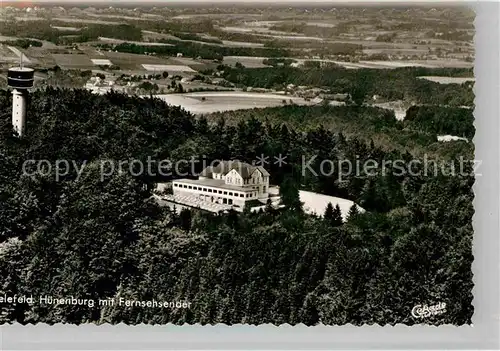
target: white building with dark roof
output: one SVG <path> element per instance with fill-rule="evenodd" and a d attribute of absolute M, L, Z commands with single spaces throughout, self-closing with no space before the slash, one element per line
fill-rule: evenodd
<path fill-rule="evenodd" d="M 176 198 L 190 199 L 198 203 L 202 202 L 215 205 L 215 207 L 228 208 L 232 208 L 236 210 L 242 211 L 246 204 L 251 201 L 255 203 L 256 200 L 264 205 L 269 197 L 269 178 L 270 174 L 261 166 L 253 166 L 247 163 L 236 161 L 222 161 L 215 167 L 210 166 L 203 170 L 198 179 L 179 179 L 172 182 L 173 197 Z"/>

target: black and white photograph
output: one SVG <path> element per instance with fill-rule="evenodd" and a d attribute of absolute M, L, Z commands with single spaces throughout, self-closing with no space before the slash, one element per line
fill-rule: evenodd
<path fill-rule="evenodd" d="M 437 2 L 425 4 L 395 3 L 242 3 L 110 1 L 1 1 L 0 6 L 0 324 L 140 325 L 295 325 L 316 326 L 472 325 L 473 295 L 474 182 L 481 176 L 481 161 L 475 158 L 474 10 L 464 5 Z"/>

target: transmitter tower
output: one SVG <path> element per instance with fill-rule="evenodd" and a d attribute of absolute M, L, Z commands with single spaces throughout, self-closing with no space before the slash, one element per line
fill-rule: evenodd
<path fill-rule="evenodd" d="M 19 67 L 13 67 L 8 70 L 8 86 L 12 88 L 13 99 L 12 114 L 12 122 L 13 128 L 19 136 L 23 136 L 26 126 L 26 109 L 28 93 L 28 89 L 32 88 L 34 84 L 34 69 L 25 67 L 23 66 L 22 57 L 22 53 Z"/>

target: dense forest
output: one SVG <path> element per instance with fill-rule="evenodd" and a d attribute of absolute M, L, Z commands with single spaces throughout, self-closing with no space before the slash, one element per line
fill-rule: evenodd
<path fill-rule="evenodd" d="M 28 39 L 15 39 L 17 40 L 12 40 L 4 41 L 0 42 L 1 44 L 8 45 L 17 46 L 25 49 L 30 47 L 32 46 L 36 47 L 40 47 L 44 44 L 41 41 Z"/>
<path fill-rule="evenodd" d="M 351 324 L 395 323 L 470 324 L 472 315 L 472 207 L 474 177 L 469 164 L 457 175 L 404 173 L 332 175 L 302 174 L 302 157 L 318 156 L 310 167 L 318 172 L 321 160 L 416 160 L 422 156 L 395 148 L 382 147 L 353 134 L 345 135 L 328 122 L 304 129 L 278 119 L 233 118 L 198 117 L 153 98 L 130 97 L 114 92 L 99 96 L 84 90 L 57 89 L 48 87 L 29 95 L 27 132 L 21 140 L 13 136 L 11 124 L 11 93 L 2 90 L 0 99 L 0 295 L 26 295 L 101 299 L 123 297 L 133 300 L 191 301 L 191 309 L 169 309 L 104 306 L 1 304 L 0 322 L 43 323 L 198 323 Z M 101 160 L 179 160 L 192 158 L 254 160 L 259 154 L 274 155 L 288 155 L 286 166 L 270 165 L 271 183 L 280 184 L 286 209 L 279 211 L 268 206 L 263 213 L 233 213 L 218 215 L 186 210 L 178 214 L 151 201 L 151 186 L 164 178 L 117 172 L 103 179 L 100 167 Z M 305 214 L 297 195 L 300 188 L 351 199 L 367 210 L 363 213 L 351 212 L 345 223 L 338 222 L 331 207 L 322 218 Z M 382 130 L 396 128 L 398 123 L 390 113 L 353 106 L 338 110 L 326 108 L 317 116 L 338 115 Z M 54 173 L 23 176 L 23 162 L 27 160 L 68 160 L 86 168 L 79 177 L 74 169 L 57 182 Z M 412 318 L 411 309 L 419 303 L 434 304 L 447 303 L 446 313 L 423 320 Z M 430 130 L 416 115 L 411 127 L 426 133 Z"/>
<path fill-rule="evenodd" d="M 289 83 L 298 86 L 312 86 L 329 88 L 335 93 L 348 93 L 352 95 L 354 100 L 361 102 L 376 95 L 389 100 L 402 100 L 425 104 L 457 106 L 472 106 L 474 101 L 473 83 L 453 84 L 441 84 L 418 78 L 426 75 L 454 77 L 473 77 L 472 69 L 443 68 L 439 69 L 419 68 L 375 69 L 347 69 L 336 66 L 332 66 L 324 68 L 316 67 L 288 67 L 248 68 L 223 66 L 223 77 L 228 81 L 245 86 L 267 88 L 284 89 Z"/>
<path fill-rule="evenodd" d="M 475 133 L 473 112 L 469 109 L 434 106 L 412 106 L 407 111 L 405 119 L 406 124 L 414 129 L 427 131 L 439 134 L 449 134 L 469 138 L 467 139 L 472 139 Z"/>
<path fill-rule="evenodd" d="M 456 159 L 462 156 L 468 159 L 474 159 L 474 147 L 472 143 L 460 142 L 445 144 L 437 140 L 437 135 L 448 134 L 472 138 L 475 132 L 473 110 L 463 108 L 448 108 L 436 106 L 414 106 L 408 109 L 406 118 L 402 121 L 397 121 L 394 114 L 391 110 L 368 106 L 333 106 L 329 105 L 309 106 L 300 106 L 291 104 L 279 107 L 214 113 L 206 116 L 212 122 L 217 122 L 220 118 L 224 118 L 226 124 L 236 126 L 242 121 L 258 120 L 263 123 L 270 121 L 279 122 L 295 131 L 306 132 L 317 129 L 319 125 L 348 137 L 354 137 L 366 144 L 373 144 L 387 152 L 396 150 L 402 153 L 408 152 L 413 155 L 421 157 L 425 155 L 448 160 Z"/>
<path fill-rule="evenodd" d="M 125 42 L 117 45 L 105 44 L 97 44 L 95 45 L 106 50 L 112 49 L 119 52 L 139 54 L 151 53 L 155 53 L 159 55 L 174 56 L 178 53 L 182 53 L 184 56 L 188 57 L 217 60 L 222 60 L 224 56 L 254 56 L 275 57 L 290 56 L 289 50 L 278 48 L 273 48 L 231 47 L 208 45 L 201 43 L 186 41 L 180 41 L 172 39 L 161 39 L 157 41 L 171 45 L 167 46 L 147 45 L 147 42 L 143 45 Z"/>

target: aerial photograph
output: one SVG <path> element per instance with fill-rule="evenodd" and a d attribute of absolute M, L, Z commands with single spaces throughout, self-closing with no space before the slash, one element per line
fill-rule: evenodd
<path fill-rule="evenodd" d="M 470 325 L 473 313 L 473 188 L 478 164 L 474 159 L 474 11 L 464 5 L 393 3 L 389 4 L 189 2 L 105 1 L 94 2 L 2 1 L 0 5 L 0 324 L 68 324 L 285 325 Z"/>

